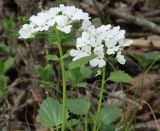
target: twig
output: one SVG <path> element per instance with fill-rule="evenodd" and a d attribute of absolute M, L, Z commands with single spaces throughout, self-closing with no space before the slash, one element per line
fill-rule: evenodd
<path fill-rule="evenodd" d="M 135 101 L 131 99 L 123 97 L 118 96 L 112 93 L 106 93 L 107 95 L 113 98 L 118 99 L 124 101 L 125 101 L 132 104 L 136 106 L 140 109 L 142 109 L 142 105 Z"/>
<path fill-rule="evenodd" d="M 160 10 L 152 10 L 154 11 L 150 11 L 143 14 L 143 16 L 148 17 L 154 17 L 152 16 L 160 15 Z"/>
<path fill-rule="evenodd" d="M 155 122 L 155 121 L 150 121 L 146 123 L 142 123 L 136 124 L 134 128 L 136 129 L 145 128 L 152 129 L 156 129 Z M 157 122 L 160 123 L 160 119 L 156 121 L 159 121 Z"/>
<path fill-rule="evenodd" d="M 136 47 L 142 48 L 142 47 L 154 49 L 160 50 L 160 41 L 158 40 L 152 40 L 138 39 L 133 39 L 134 43 L 133 41 L 133 46 Z"/>
<path fill-rule="evenodd" d="M 136 24 L 140 26 L 148 29 L 152 31 L 160 34 L 160 26 L 157 25 L 150 21 L 145 19 L 146 18 L 131 15 L 126 13 L 120 12 L 118 10 L 112 9 L 108 7 L 106 7 L 105 10 L 106 13 L 110 15 L 122 18 L 128 21 L 128 22 Z"/>
<path fill-rule="evenodd" d="M 27 43 L 27 41 L 24 41 L 25 44 L 31 54 L 32 59 L 34 64 L 36 64 L 36 59 L 32 49 L 31 43 Z"/>
<path fill-rule="evenodd" d="M 160 127 L 158 123 L 157 119 L 153 110 L 149 104 L 147 102 L 143 101 L 143 103 L 147 105 L 150 109 L 152 114 L 155 121 L 155 123 L 157 127 L 158 131 L 160 131 Z"/>
<path fill-rule="evenodd" d="M 133 130 L 137 129 L 148 128 L 146 129 L 154 130 L 158 128 L 155 126 L 155 121 L 153 120 L 145 123 L 139 123 L 131 127 L 131 130 L 135 129 Z M 124 126 L 123 125 L 121 126 L 116 128 L 116 131 L 121 131 Z M 158 119 L 157 122 L 160 123 L 160 119 Z M 127 124 L 129 124 L 128 122 Z"/>
<path fill-rule="evenodd" d="M 112 93 L 108 93 L 105 89 L 104 94 L 108 94 L 106 95 L 109 96 L 113 98 L 118 99 L 122 101 L 123 101 L 133 104 L 131 105 L 136 105 L 134 106 L 138 107 L 138 109 L 142 109 L 142 107 L 141 103 L 138 103 L 138 102 L 128 98 L 122 97 L 119 96 Z M 93 88 L 97 90 L 99 91 L 97 91 L 92 92 L 96 95 L 98 94 L 95 92 L 99 92 L 100 89 L 96 87 L 95 88 L 95 84 L 94 87 L 92 87 L 93 90 Z"/>
<path fill-rule="evenodd" d="M 147 19 L 155 23 L 160 23 L 160 17 L 148 17 L 145 19 Z"/>

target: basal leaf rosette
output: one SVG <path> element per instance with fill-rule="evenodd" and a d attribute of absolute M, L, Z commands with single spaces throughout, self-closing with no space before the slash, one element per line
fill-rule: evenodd
<path fill-rule="evenodd" d="M 87 22 L 90 18 L 88 14 L 88 13 L 83 12 L 82 10 L 77 8 L 74 6 L 67 6 L 61 5 L 58 7 L 50 8 L 49 10 L 45 10 L 40 12 L 36 15 L 31 16 L 29 19 L 29 24 L 24 24 L 20 30 L 19 29 L 19 34 L 20 34 L 19 38 L 22 39 L 34 38 L 36 33 L 40 32 L 44 32 L 49 30 L 51 26 L 52 27 L 55 26 L 57 30 L 58 30 L 67 34 L 71 32 L 72 27 L 73 23 L 77 22 L 81 22 L 85 20 L 87 20 Z"/>

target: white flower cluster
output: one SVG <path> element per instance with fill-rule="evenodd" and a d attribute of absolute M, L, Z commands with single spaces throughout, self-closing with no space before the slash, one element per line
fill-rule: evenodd
<path fill-rule="evenodd" d="M 122 51 L 124 47 L 130 46 L 133 42 L 131 40 L 127 41 L 124 40 L 125 36 L 125 32 L 124 30 L 120 30 L 120 26 L 112 28 L 111 25 L 103 25 L 97 28 L 91 24 L 89 15 L 81 10 L 73 6 L 67 6 L 61 5 L 58 7 L 52 8 L 48 10 L 40 12 L 35 16 L 36 15 L 31 16 L 29 20 L 31 22 L 28 24 L 24 24 L 22 28 L 20 29 L 19 34 L 20 34 L 19 38 L 24 39 L 33 38 L 37 32 L 48 31 L 50 27 L 51 27 L 55 26 L 57 30 L 59 30 L 62 32 L 67 33 L 65 34 L 70 33 L 72 28 L 72 24 L 75 22 L 82 22 L 82 27 L 81 27 L 83 31 L 81 37 L 77 38 L 76 47 L 76 49 L 72 49 L 69 54 L 73 57 L 73 61 L 77 60 L 83 57 L 92 55 L 97 56 L 91 60 L 90 63 L 91 66 L 94 67 L 98 66 L 100 68 L 104 67 L 106 63 L 106 60 L 107 56 L 112 55 L 116 55 L 116 57 L 117 61 L 121 64 L 125 64 L 125 59 L 121 52 Z"/>
<path fill-rule="evenodd" d="M 76 45 L 76 49 L 72 49 L 70 52 L 70 54 L 73 58 L 74 56 L 73 61 L 74 61 L 86 56 L 95 55 L 96 57 L 91 60 L 90 63 L 91 66 L 94 67 L 98 66 L 100 68 L 104 67 L 106 64 L 106 59 L 105 61 L 106 56 L 113 55 L 117 54 L 116 55 L 116 58 L 119 63 L 121 64 L 125 64 L 126 61 L 124 57 L 121 53 L 124 47 L 130 46 L 133 42 L 132 40 L 125 41 L 124 39 L 125 37 L 125 32 L 124 30 L 120 30 L 120 26 L 112 28 L 111 25 L 103 25 L 98 28 L 95 28 L 92 24 L 91 26 L 91 22 L 87 20 L 88 21 L 83 21 L 82 25 L 83 33 L 82 31 L 82 36 L 77 39 Z"/>
<path fill-rule="evenodd" d="M 29 20 L 30 20 L 30 23 L 28 24 L 24 24 L 22 28 L 21 28 L 19 32 L 20 36 L 19 37 L 20 39 L 24 39 L 33 38 L 34 36 L 37 32 L 46 31 L 51 27 L 55 25 L 57 29 L 65 33 L 70 33 L 71 31 L 73 21 L 74 22 L 88 20 L 90 19 L 89 14 L 84 12 L 80 9 L 76 8 L 73 6 L 67 6 L 61 5 L 58 7 L 52 8 L 46 11 L 43 11 L 39 13 L 35 16 L 36 15 L 31 16 Z"/>

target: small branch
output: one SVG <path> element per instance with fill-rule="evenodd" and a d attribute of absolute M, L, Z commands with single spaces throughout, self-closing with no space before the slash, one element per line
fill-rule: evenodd
<path fill-rule="evenodd" d="M 142 105 L 135 101 L 131 99 L 123 97 L 118 96 L 112 93 L 107 93 L 107 95 L 113 98 L 118 99 L 122 101 L 125 101 L 136 106 L 140 109 L 142 109 Z"/>
<path fill-rule="evenodd" d="M 155 121 L 156 127 L 157 125 L 157 130 L 160 131 L 160 127 L 158 123 L 157 119 L 153 110 L 151 107 L 147 102 L 143 101 L 143 103 L 147 105 L 150 109 L 152 114 Z"/>
<path fill-rule="evenodd" d="M 154 11 L 150 11 L 143 14 L 143 16 L 147 17 L 151 17 L 160 15 L 160 10 L 152 10 Z"/>
<path fill-rule="evenodd" d="M 144 128 L 150 130 L 156 130 L 157 128 L 155 124 L 155 121 L 153 120 L 148 122 L 143 123 L 139 123 L 131 127 L 131 130 L 139 129 L 143 129 Z M 122 126 L 116 128 L 116 131 L 121 131 L 122 129 L 123 128 L 124 128 L 123 124 Z M 160 119 L 157 120 L 160 125 Z M 128 122 L 128 124 L 129 124 L 129 123 Z"/>
<path fill-rule="evenodd" d="M 106 7 L 105 10 L 106 13 L 110 15 L 122 18 L 128 21 L 128 22 L 136 24 L 140 26 L 148 29 L 152 31 L 160 34 L 160 26 L 157 25 L 150 21 L 145 19 L 146 18 L 131 15 L 126 13 L 120 12 L 118 10 L 112 9 L 108 7 Z"/>
<path fill-rule="evenodd" d="M 134 129 L 138 129 L 145 128 L 155 130 L 157 128 L 155 124 L 155 121 L 148 121 L 150 122 L 136 124 L 134 128 Z M 157 120 L 160 125 L 160 119 L 158 120 Z"/>
<path fill-rule="evenodd" d="M 160 50 L 160 41 L 158 40 L 152 40 L 138 39 L 133 39 L 133 46 L 139 48 L 149 48 L 153 49 Z"/>
<path fill-rule="evenodd" d="M 137 107 L 139 108 L 137 109 L 142 109 L 142 107 L 141 103 L 139 103 L 136 101 L 125 97 L 121 97 L 112 93 L 110 93 L 105 90 L 104 91 L 104 95 L 107 96 L 117 99 L 121 101 L 124 101 L 133 105 Z M 92 90 L 95 89 L 97 89 L 93 91 L 93 94 L 97 96 L 98 98 L 97 93 L 98 92 L 100 92 L 100 89 L 95 86 L 95 83 L 92 88 L 91 86 Z"/>
<path fill-rule="evenodd" d="M 145 18 L 148 19 L 148 20 L 158 24 L 159 22 L 160 24 L 160 17 L 159 16 L 157 17 L 149 17 Z"/>

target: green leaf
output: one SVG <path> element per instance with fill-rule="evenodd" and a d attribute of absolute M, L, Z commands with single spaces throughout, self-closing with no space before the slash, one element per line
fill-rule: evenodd
<path fill-rule="evenodd" d="M 47 43 L 53 45 L 53 44 L 57 44 L 57 40 L 58 42 L 56 34 L 54 27 L 50 29 L 47 33 L 45 38 L 46 38 Z"/>
<path fill-rule="evenodd" d="M 2 22 L 4 30 L 4 36 L 8 38 L 12 38 L 16 36 L 17 36 L 16 27 L 16 25 L 13 19 L 11 18 L 9 19 L 4 19 Z"/>
<path fill-rule="evenodd" d="M 77 83 L 76 86 L 77 87 L 81 87 L 86 88 L 87 87 L 87 83 L 83 82 L 79 82 L 81 83 Z"/>
<path fill-rule="evenodd" d="M 150 52 L 145 54 L 145 58 L 149 60 L 152 60 L 152 62 L 156 60 L 159 61 L 160 59 L 160 52 L 156 51 L 152 51 L 154 52 Z M 151 64 L 151 63 L 150 62 L 150 64 Z"/>
<path fill-rule="evenodd" d="M 92 19 L 93 26 L 94 25 L 98 26 L 102 25 L 102 22 L 100 18 L 98 17 L 96 17 Z"/>
<path fill-rule="evenodd" d="M 78 115 L 84 115 L 88 113 L 89 111 L 90 106 L 90 102 L 83 99 L 67 99 L 67 107 L 71 113 Z"/>
<path fill-rule="evenodd" d="M 101 131 L 115 131 L 115 127 L 112 125 L 103 125 L 100 130 Z"/>
<path fill-rule="evenodd" d="M 4 75 L 4 63 L 0 58 L 0 75 Z"/>
<path fill-rule="evenodd" d="M 10 47 L 9 47 L 4 44 L 0 43 L 0 52 L 9 53 L 10 53 L 11 50 Z"/>
<path fill-rule="evenodd" d="M 69 82 L 71 82 L 71 84 L 75 86 L 80 87 L 79 85 L 83 85 L 79 83 L 85 83 L 82 81 L 90 77 L 92 72 L 90 68 L 84 66 L 83 68 L 83 66 L 81 67 L 75 68 L 71 70 L 68 70 L 66 73 L 67 79 L 68 77 Z"/>
<path fill-rule="evenodd" d="M 59 61 L 59 57 L 55 55 L 46 55 L 47 62 L 48 61 Z"/>
<path fill-rule="evenodd" d="M 23 16 L 19 16 L 18 19 L 18 20 L 20 24 L 20 25 L 29 24 L 30 22 L 28 18 L 27 20 L 27 18 Z"/>
<path fill-rule="evenodd" d="M 67 127 L 70 128 L 77 125 L 80 121 L 81 120 L 75 119 L 70 119 L 72 120 L 68 120 L 67 123 Z"/>
<path fill-rule="evenodd" d="M 7 92 L 6 88 L 7 82 L 5 76 L 1 75 L 0 76 L 0 97 L 5 98 L 7 97 Z"/>
<path fill-rule="evenodd" d="M 61 57 L 64 59 L 65 59 L 70 56 L 69 52 L 68 52 Z"/>
<path fill-rule="evenodd" d="M 92 73 L 92 70 L 90 68 L 83 66 L 85 67 L 81 67 L 80 70 L 80 76 L 81 80 L 85 79 L 90 77 Z"/>
<path fill-rule="evenodd" d="M 4 73 L 5 73 L 10 69 L 8 68 L 12 68 L 11 67 L 14 63 L 14 58 L 10 57 L 4 62 Z"/>
<path fill-rule="evenodd" d="M 52 82 L 53 74 L 53 70 L 51 65 L 49 64 L 47 64 L 46 67 L 42 67 L 41 65 L 35 65 L 35 68 L 38 73 L 39 73 L 41 80 L 42 80 L 46 82 Z"/>
<path fill-rule="evenodd" d="M 72 30 L 69 34 L 66 34 L 62 32 L 61 33 L 62 45 L 65 46 L 74 46 L 76 43 L 76 37 L 75 39 L 76 30 Z"/>
<path fill-rule="evenodd" d="M 155 62 L 160 61 L 160 52 L 156 51 L 151 52 L 147 53 L 143 56 L 141 55 L 137 55 L 135 54 L 130 56 L 131 58 L 132 59 L 138 62 L 140 66 L 144 69 L 145 69 L 151 64 Z"/>
<path fill-rule="evenodd" d="M 42 124 L 48 127 L 59 126 L 61 123 L 62 125 L 62 113 L 63 105 L 58 102 L 59 101 L 52 99 L 54 98 L 46 97 L 48 98 L 44 100 L 40 106 L 40 108 L 38 112 L 38 117 L 41 123 Z M 67 109 L 66 112 L 66 120 L 69 116 L 68 115 Z"/>
<path fill-rule="evenodd" d="M 77 68 L 75 69 L 66 71 L 66 76 L 69 81 L 72 85 L 74 85 L 78 83 L 78 80 L 79 68 Z"/>
<path fill-rule="evenodd" d="M 149 65 L 150 64 L 151 64 L 153 60 L 148 59 L 147 60 L 145 56 L 135 55 L 130 56 L 139 63 L 142 68 L 143 66 L 143 69 L 147 68 Z"/>
<path fill-rule="evenodd" d="M 132 78 L 132 77 L 127 74 L 123 71 L 119 70 L 112 72 L 110 76 L 107 80 L 113 81 L 114 82 L 118 82 L 116 83 L 121 82 L 127 83 L 131 82 Z"/>
<path fill-rule="evenodd" d="M 53 70 L 51 65 L 49 64 L 48 64 L 44 67 L 43 67 L 40 65 L 35 65 L 36 72 L 40 75 L 41 85 L 41 87 L 48 91 L 49 90 L 51 89 L 53 84 L 52 85 L 53 81 Z"/>
<path fill-rule="evenodd" d="M 72 62 L 70 63 L 69 64 L 69 68 L 70 70 L 75 68 L 79 68 L 78 67 L 86 65 L 89 61 L 95 57 L 96 56 L 91 55 L 89 56 L 87 56 L 80 59 Z"/>
<path fill-rule="evenodd" d="M 114 121 L 122 114 L 122 110 L 120 108 L 112 106 L 112 107 L 107 108 L 103 108 L 101 109 L 99 114 L 99 118 L 103 123 L 107 125 Z"/>

